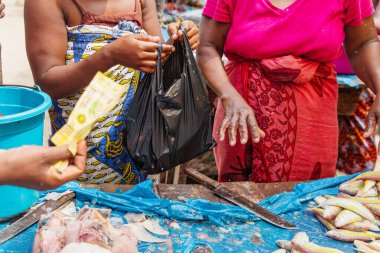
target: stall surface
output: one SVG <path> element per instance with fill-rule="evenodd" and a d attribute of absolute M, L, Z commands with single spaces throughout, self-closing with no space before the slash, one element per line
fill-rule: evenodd
<path fill-rule="evenodd" d="M 98 189 L 81 188 L 75 183 L 70 183 L 55 190 L 62 192 L 72 188 L 76 193 L 76 203 L 78 208 L 85 205 L 108 208 L 113 208 L 111 222 L 121 222 L 126 212 L 143 212 L 149 216 L 159 219 L 161 226 L 168 230 L 170 234 L 167 242 L 161 244 L 139 243 L 139 252 L 170 252 L 171 247 L 176 252 L 193 252 L 198 247 L 197 252 L 271 252 L 276 249 L 275 240 L 281 239 L 290 240 L 296 232 L 306 231 L 312 240 L 320 245 L 337 248 L 349 252 L 355 252 L 352 243 L 344 243 L 331 240 L 325 236 L 326 230 L 306 208 L 311 204 L 310 200 L 316 196 L 329 194 L 333 195 L 338 193 L 337 186 L 353 176 L 346 176 L 293 185 L 294 183 L 259 184 L 249 183 L 225 183 L 225 185 L 256 202 L 265 199 L 260 202 L 262 206 L 277 214 L 283 214 L 284 218 L 298 226 L 299 230 L 287 230 L 275 227 L 257 219 L 254 215 L 239 207 L 230 205 L 214 196 L 211 191 L 201 185 L 159 185 L 154 189 L 151 181 L 144 182 L 125 192 L 108 186 L 102 190 L 112 191 L 116 189 L 116 193 L 103 192 Z M 36 224 L 22 233 L 0 246 L 0 252 L 30 252 L 36 229 Z M 178 226 L 170 226 L 174 221 Z M 2 224 L 0 228 L 4 227 L 8 224 Z M 294 191 L 288 192 L 294 187 Z"/>

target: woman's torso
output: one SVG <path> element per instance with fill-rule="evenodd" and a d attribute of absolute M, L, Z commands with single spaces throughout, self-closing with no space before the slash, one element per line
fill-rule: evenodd
<path fill-rule="evenodd" d="M 120 101 L 106 116 L 98 120 L 87 139 L 88 149 L 86 172 L 77 180 L 82 182 L 91 183 L 108 183 L 135 184 L 145 179 L 145 175 L 141 174 L 137 169 L 128 155 L 122 144 L 124 123 L 129 106 L 139 81 L 140 73 L 133 69 L 117 65 L 104 73 L 120 85 L 130 85 L 126 93 L 121 96 Z M 124 34 L 142 32 L 141 11 L 138 0 L 123 1 L 127 10 L 123 10 L 123 12 L 104 15 L 95 14 L 84 7 L 85 1 L 77 1 L 73 0 L 65 2 L 72 3 L 62 9 L 63 12 L 70 11 L 66 18 L 68 43 L 66 57 L 66 64 L 72 64 L 82 60 L 94 53 Z M 64 125 L 72 110 L 79 99 L 83 91 L 78 92 L 78 93 L 66 98 L 62 98 L 53 102 L 53 106 L 50 112 L 53 132 Z"/>
<path fill-rule="evenodd" d="M 358 15 L 368 16 L 372 14 L 373 8 L 370 0 L 296 0 L 283 10 L 276 7 L 268 0 L 219 0 L 213 17 L 216 21 L 232 23 L 225 44 L 225 53 L 228 58 L 234 60 L 239 58 L 256 59 L 262 59 L 288 55 L 298 56 L 322 62 L 330 62 L 340 55 L 342 49 L 341 45 L 344 39 L 344 25 L 351 25 L 357 26 L 361 24 Z"/>

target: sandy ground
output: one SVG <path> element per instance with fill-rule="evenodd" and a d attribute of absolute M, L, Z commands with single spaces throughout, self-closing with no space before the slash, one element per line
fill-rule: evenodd
<path fill-rule="evenodd" d="M 1 52 L 2 62 L 3 78 L 4 84 L 14 84 L 30 86 L 34 85 L 33 77 L 29 65 L 25 48 L 25 38 L 24 29 L 23 8 L 24 0 L 3 0 L 6 6 L 5 11 L 5 17 L 0 20 L 0 41 L 2 48 Z M 46 115 L 45 124 L 45 136 L 44 134 L 45 144 L 51 133 L 49 123 L 48 115 Z"/>

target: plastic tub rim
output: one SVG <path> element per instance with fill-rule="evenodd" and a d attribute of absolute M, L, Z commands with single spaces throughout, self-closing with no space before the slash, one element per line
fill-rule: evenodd
<path fill-rule="evenodd" d="M 36 107 L 23 112 L 5 116 L 1 116 L 0 119 L 0 124 L 3 123 L 10 123 L 20 121 L 31 118 L 46 112 L 51 106 L 52 105 L 52 101 L 49 95 L 44 92 L 36 85 L 33 87 L 20 86 L 10 85 L 5 85 L 2 87 L 18 90 L 28 89 L 33 91 L 42 96 L 44 100 L 42 104 Z M 1 90 L 2 86 L 0 86 Z"/>

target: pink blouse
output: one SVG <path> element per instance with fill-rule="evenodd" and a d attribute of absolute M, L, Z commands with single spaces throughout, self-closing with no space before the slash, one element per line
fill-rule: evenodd
<path fill-rule="evenodd" d="M 344 25 L 358 26 L 362 25 L 362 20 L 372 15 L 374 11 L 372 0 L 297 0 L 283 10 L 276 7 L 268 0 L 207 0 L 203 14 L 219 22 L 231 24 L 224 48 L 225 55 L 231 60 L 236 60 L 240 58 L 251 59 L 262 59 L 288 55 L 298 56 L 321 62 L 330 62 L 337 58 L 342 52 L 342 44 L 345 36 L 344 31 Z"/>

